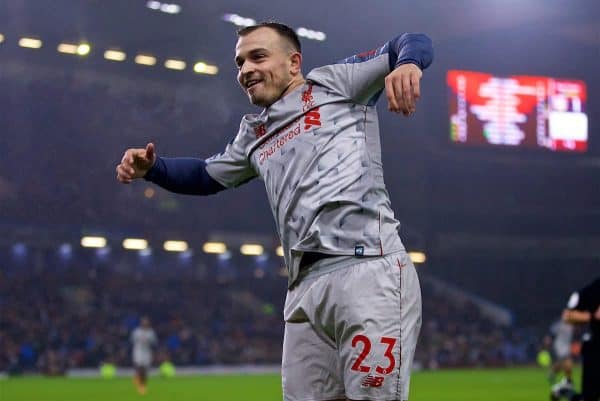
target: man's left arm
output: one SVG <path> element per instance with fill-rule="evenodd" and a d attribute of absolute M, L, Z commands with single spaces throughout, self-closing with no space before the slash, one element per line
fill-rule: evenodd
<path fill-rule="evenodd" d="M 336 90 L 345 96 L 360 104 L 374 105 L 385 87 L 390 110 L 408 115 L 415 110 L 415 103 L 420 95 L 420 82 L 422 71 L 430 65 L 433 59 L 433 49 L 431 40 L 426 35 L 417 33 L 405 33 L 393 39 L 376 49 L 349 57 L 336 64 L 315 69 L 306 77 L 310 79 Z"/>

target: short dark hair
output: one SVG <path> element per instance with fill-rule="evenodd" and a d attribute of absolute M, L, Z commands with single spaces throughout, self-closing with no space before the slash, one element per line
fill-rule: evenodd
<path fill-rule="evenodd" d="M 301 44 L 298 36 L 294 30 L 290 27 L 284 24 L 279 23 L 274 21 L 264 21 L 254 25 L 248 26 L 240 28 L 237 32 L 238 36 L 241 37 L 246 35 L 260 28 L 267 27 L 275 30 L 278 34 L 286 39 L 293 46 L 294 50 L 301 53 Z"/>

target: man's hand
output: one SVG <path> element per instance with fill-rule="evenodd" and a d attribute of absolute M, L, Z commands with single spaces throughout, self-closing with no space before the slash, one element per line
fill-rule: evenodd
<path fill-rule="evenodd" d="M 420 96 L 420 80 L 422 76 L 422 71 L 416 64 L 402 64 L 386 76 L 385 81 L 385 88 L 388 101 L 388 109 L 393 112 L 399 113 L 403 113 L 403 115 L 408 116 L 415 112 L 416 108 L 416 103 Z"/>
<path fill-rule="evenodd" d="M 148 143 L 145 149 L 144 148 L 128 149 L 125 153 L 120 163 L 116 168 L 117 176 L 117 180 L 126 184 L 130 183 L 135 179 L 143 177 L 153 165 L 156 159 L 156 156 L 153 143 Z"/>

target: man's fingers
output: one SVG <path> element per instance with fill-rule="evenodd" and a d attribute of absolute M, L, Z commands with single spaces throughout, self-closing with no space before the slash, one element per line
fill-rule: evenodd
<path fill-rule="evenodd" d="M 415 101 L 419 99 L 421 94 L 420 89 L 420 78 L 419 74 L 413 73 L 410 77 L 413 94 Z"/>
<path fill-rule="evenodd" d="M 154 160 L 154 155 L 155 151 L 154 144 L 152 143 L 148 143 L 145 150 L 146 154 L 145 155 L 146 159 L 150 161 Z"/>
<path fill-rule="evenodd" d="M 412 94 L 412 89 L 410 75 L 406 74 L 407 75 L 402 76 L 402 95 L 404 102 L 405 109 L 402 110 L 411 114 L 414 110 L 414 102 Z"/>
<path fill-rule="evenodd" d="M 398 109 L 398 105 L 396 102 L 396 96 L 394 92 L 394 88 L 393 81 L 392 79 L 386 79 L 385 85 L 386 95 L 386 96 L 388 100 L 388 110 L 396 112 Z"/>
<path fill-rule="evenodd" d="M 128 172 L 132 175 L 136 173 L 135 172 L 134 158 L 131 151 L 127 151 L 123 157 L 120 164 L 123 168 L 123 170 Z"/>
<path fill-rule="evenodd" d="M 118 177 L 122 178 L 123 179 L 132 179 L 131 169 L 130 168 L 126 168 L 123 164 L 121 164 L 117 166 L 116 170 Z"/>
<path fill-rule="evenodd" d="M 124 154 L 119 165 L 116 167 L 117 177 L 118 180 L 123 183 L 130 183 L 134 180 L 143 176 L 152 165 L 156 157 L 154 145 L 153 143 L 148 143 L 145 148 L 132 148 L 127 150 Z"/>
<path fill-rule="evenodd" d="M 117 174 L 117 179 L 122 183 L 126 184 L 130 184 L 132 181 L 133 180 L 123 178 L 118 175 Z"/>
<path fill-rule="evenodd" d="M 404 90 L 403 79 L 399 78 L 395 80 L 394 89 L 396 97 L 396 102 L 398 106 L 396 112 L 401 113 L 399 112 L 406 113 L 407 109 L 406 100 L 404 96 Z"/>
<path fill-rule="evenodd" d="M 116 168 L 117 176 L 117 180 L 123 183 L 131 183 L 132 181 L 131 177 L 125 172 L 123 167 L 122 165 L 118 165 Z"/>
<path fill-rule="evenodd" d="M 388 98 L 389 106 L 389 110 L 397 113 L 401 113 L 406 116 L 410 115 L 416 111 L 416 104 L 421 95 L 420 86 L 420 81 L 422 73 L 419 67 L 414 64 L 405 64 L 398 67 L 387 76 L 385 80 L 385 84 L 386 94 Z"/>
<path fill-rule="evenodd" d="M 145 161 L 147 160 L 146 155 L 146 149 L 133 149 L 131 150 L 132 160 L 132 164 L 136 162 L 134 161 Z"/>

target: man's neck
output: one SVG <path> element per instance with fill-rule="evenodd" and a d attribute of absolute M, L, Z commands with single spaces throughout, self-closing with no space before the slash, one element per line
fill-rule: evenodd
<path fill-rule="evenodd" d="M 285 89 L 280 97 L 280 99 L 284 97 L 288 94 L 292 92 L 298 87 L 304 84 L 306 81 L 302 75 L 299 75 L 299 76 L 293 79 Z"/>

